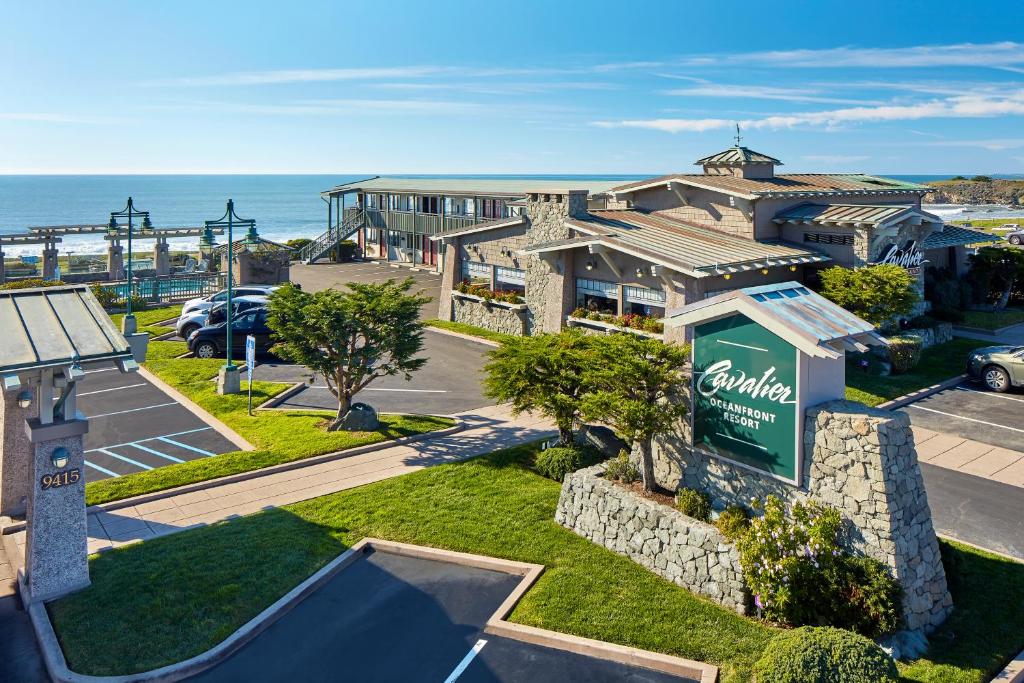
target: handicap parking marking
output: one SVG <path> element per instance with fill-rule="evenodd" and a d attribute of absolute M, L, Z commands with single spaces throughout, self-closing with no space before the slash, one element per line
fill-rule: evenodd
<path fill-rule="evenodd" d="M 174 445 L 184 449 L 198 453 L 205 456 L 211 457 L 216 455 L 215 453 L 194 447 L 166 437 L 156 437 L 156 439 L 172 445 Z"/>
<path fill-rule="evenodd" d="M 86 465 L 95 469 L 111 477 L 120 477 L 121 475 L 115 472 L 100 466 L 93 463 L 88 460 L 84 460 Z"/>
<path fill-rule="evenodd" d="M 152 470 L 153 467 L 124 456 L 118 454 L 104 448 L 92 449 L 96 451 L 138 467 L 144 470 Z"/>
<path fill-rule="evenodd" d="M 445 683 L 454 683 L 466 669 L 476 656 L 488 642 L 483 639 L 479 639 L 445 681 Z"/>
<path fill-rule="evenodd" d="M 84 451 L 86 452 L 101 451 L 105 449 L 111 449 L 139 444 L 163 438 L 176 437 L 211 430 L 211 426 L 207 426 L 199 428 L 176 432 L 158 437 L 151 437 L 134 441 L 105 446 L 101 448 L 95 448 Z"/>

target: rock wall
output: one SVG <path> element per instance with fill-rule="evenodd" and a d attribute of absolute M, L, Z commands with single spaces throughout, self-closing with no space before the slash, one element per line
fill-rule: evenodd
<path fill-rule="evenodd" d="M 581 536 L 627 557 L 680 586 L 707 597 L 742 614 L 747 614 L 748 602 L 737 550 L 725 540 L 715 527 L 683 515 L 679 511 L 643 497 L 601 477 L 604 466 L 598 465 L 569 474 L 564 481 L 555 517 L 556 521 Z"/>
<path fill-rule="evenodd" d="M 511 309 L 495 304 L 488 305 L 479 301 L 463 298 L 456 295 L 452 299 L 451 319 L 456 322 L 465 323 L 500 333 L 519 336 L 524 335 L 526 330 L 526 319 L 527 311 L 523 309 Z"/>
<path fill-rule="evenodd" d="M 532 255 L 526 260 L 526 296 L 529 307 L 527 330 L 529 334 L 544 332 L 557 332 L 561 330 L 565 315 L 572 309 L 574 288 L 572 281 L 573 266 L 572 251 L 550 252 L 542 256 Z M 566 218 L 584 215 L 587 210 L 587 191 L 572 191 L 566 194 L 547 194 L 533 193 L 528 196 L 526 214 L 530 223 L 526 239 L 529 245 L 564 239 L 570 237 L 570 229 L 565 223 Z"/>

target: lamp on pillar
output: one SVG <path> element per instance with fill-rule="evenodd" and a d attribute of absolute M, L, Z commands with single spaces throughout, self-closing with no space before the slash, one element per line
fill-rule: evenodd
<path fill-rule="evenodd" d="M 247 228 L 249 234 L 256 235 L 254 219 L 242 219 L 235 213 L 233 200 L 228 199 L 225 213 L 221 218 L 204 222 L 205 228 L 212 233 L 212 229 L 219 228 L 227 229 L 227 294 L 225 303 L 226 319 L 226 362 L 218 374 L 217 390 L 219 394 L 231 394 L 240 392 L 240 383 L 238 367 L 233 363 L 232 336 L 233 330 L 233 309 L 232 305 L 234 248 L 233 231 L 234 227 Z"/>
<path fill-rule="evenodd" d="M 134 206 L 132 197 L 129 197 L 125 209 L 110 213 L 110 221 L 107 228 L 108 233 L 112 238 L 119 235 L 120 229 L 117 222 L 117 218 L 127 218 L 128 256 L 127 266 L 126 313 L 122 322 L 122 332 L 126 335 L 135 334 L 137 329 L 136 320 L 132 311 L 132 300 L 134 292 L 132 286 L 132 253 L 133 219 L 140 216 L 143 220 L 141 228 L 145 231 L 151 230 L 152 226 L 148 211 L 137 210 Z"/>

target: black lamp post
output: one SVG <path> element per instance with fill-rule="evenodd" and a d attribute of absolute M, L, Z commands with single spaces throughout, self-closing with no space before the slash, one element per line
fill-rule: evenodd
<path fill-rule="evenodd" d="M 233 319 L 232 297 L 233 287 L 233 227 L 245 228 L 251 232 L 255 233 L 255 219 L 242 219 L 235 214 L 233 200 L 229 199 L 226 206 L 226 212 L 220 219 L 205 221 L 204 225 L 211 235 L 214 228 L 225 228 L 227 233 L 227 295 L 225 303 L 226 319 L 226 364 L 221 368 L 218 386 L 218 392 L 223 394 L 240 392 L 240 385 L 238 377 L 238 368 L 233 363 L 233 349 L 232 345 Z"/>
<path fill-rule="evenodd" d="M 129 197 L 125 209 L 110 213 L 110 221 L 108 225 L 108 233 L 112 239 L 119 236 L 120 230 L 116 218 L 127 218 L 128 252 L 127 267 L 126 272 L 127 278 L 126 314 L 122 322 L 122 332 L 127 335 L 135 333 L 137 329 L 136 320 L 132 311 L 132 298 L 134 294 L 132 284 L 132 250 L 133 218 L 142 217 L 142 230 L 147 231 L 152 229 L 149 212 L 137 210 L 134 206 L 132 197 Z"/>

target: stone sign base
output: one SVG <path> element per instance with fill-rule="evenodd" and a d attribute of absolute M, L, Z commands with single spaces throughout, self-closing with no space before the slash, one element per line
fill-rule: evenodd
<path fill-rule="evenodd" d="M 737 551 L 714 526 L 691 518 L 674 509 L 651 500 L 603 478 L 604 465 L 599 465 L 569 474 L 564 481 L 555 517 L 557 522 L 587 539 L 625 556 L 680 586 L 707 597 L 741 614 L 747 614 L 748 602 Z"/>

